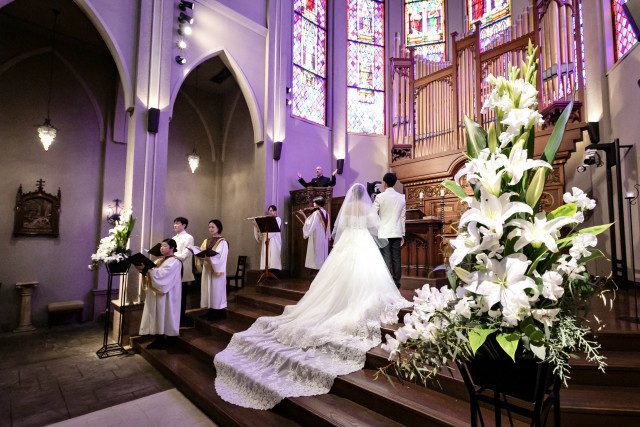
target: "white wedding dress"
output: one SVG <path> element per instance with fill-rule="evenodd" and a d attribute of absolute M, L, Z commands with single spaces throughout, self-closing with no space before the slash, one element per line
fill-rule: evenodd
<path fill-rule="evenodd" d="M 366 352 L 381 342 L 381 316 L 395 318 L 400 309 L 411 305 L 398 291 L 380 254 L 377 239 L 372 233 L 377 233 L 379 219 L 362 185 L 356 183 L 348 192 L 336 222 L 334 237 L 334 248 L 303 298 L 295 306 L 287 306 L 282 315 L 274 317 L 261 317 L 246 331 L 234 334 L 227 348 L 215 357 L 216 376 L 215 385 L 217 393 L 228 402 L 248 408 L 269 409 L 286 397 L 308 396 L 328 393 L 336 376 L 350 373 L 364 368 Z"/>

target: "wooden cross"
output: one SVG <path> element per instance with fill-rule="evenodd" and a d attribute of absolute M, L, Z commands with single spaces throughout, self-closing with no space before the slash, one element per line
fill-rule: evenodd
<path fill-rule="evenodd" d="M 45 181 L 41 179 L 40 179 L 36 181 L 38 185 L 38 191 L 42 192 L 43 188 L 43 184 L 47 181 Z"/>

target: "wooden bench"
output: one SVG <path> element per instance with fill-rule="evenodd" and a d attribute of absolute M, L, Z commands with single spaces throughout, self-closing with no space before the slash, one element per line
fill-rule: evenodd
<path fill-rule="evenodd" d="M 48 304 L 48 324 L 50 328 L 54 319 L 58 319 L 74 314 L 77 316 L 78 323 L 82 323 L 82 318 L 84 302 L 76 299 L 72 301 L 56 302 Z"/>

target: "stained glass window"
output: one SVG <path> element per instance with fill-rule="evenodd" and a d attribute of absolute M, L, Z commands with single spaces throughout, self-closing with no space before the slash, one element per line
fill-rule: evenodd
<path fill-rule="evenodd" d="M 622 7 L 622 5 L 628 0 L 612 0 L 613 17 L 614 21 L 614 27 L 616 47 L 616 61 L 622 57 L 630 48 L 638 42 L 638 40 L 632 28 Z"/>
<path fill-rule="evenodd" d="M 407 48 L 414 47 L 415 49 L 414 54 L 424 57 L 431 61 L 445 61 L 445 23 L 444 0 L 429 0 L 423 1 L 409 0 L 405 0 L 405 44 Z"/>
<path fill-rule="evenodd" d="M 384 21 L 384 0 L 348 0 L 347 93 L 347 131 L 356 133 L 385 134 L 385 62 L 384 39 L 385 34 Z"/>
<path fill-rule="evenodd" d="M 293 19 L 293 60 L 291 104 L 292 115 L 326 126 L 326 91 L 327 87 L 326 76 L 326 42 L 327 38 L 326 19 L 326 0 L 294 0 L 293 5 L 294 10 Z"/>
<path fill-rule="evenodd" d="M 467 0 L 468 22 L 469 30 L 473 31 L 477 23 L 479 25 L 481 50 L 483 50 L 495 40 L 499 37 L 501 32 L 511 26 L 511 9 L 510 0 Z"/>

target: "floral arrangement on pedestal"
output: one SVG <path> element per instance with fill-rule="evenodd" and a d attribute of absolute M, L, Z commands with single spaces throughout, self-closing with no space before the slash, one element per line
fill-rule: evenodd
<path fill-rule="evenodd" d="M 97 270 L 102 263 L 116 263 L 124 260 L 130 256 L 131 252 L 127 247 L 136 219 L 132 215 L 131 210 L 126 209 L 122 211 L 119 219 L 115 223 L 114 228 L 110 229 L 108 235 L 100 240 L 96 253 L 91 255 L 92 262 L 89 266 L 90 270 Z"/>
<path fill-rule="evenodd" d="M 590 328 L 583 324 L 588 302 L 596 293 L 605 298 L 598 280 L 591 279 L 584 264 L 604 255 L 595 248 L 598 234 L 606 230 L 609 225 L 580 228 L 586 210 L 594 209 L 596 203 L 577 187 L 564 195 L 564 204 L 548 214 L 540 211 L 540 201 L 544 185 L 562 138 L 573 102 L 566 109 L 558 121 L 540 160 L 534 160 L 534 126 L 542 124 L 542 117 L 536 109 L 538 93 L 535 86 L 538 64 L 536 53 L 530 41 L 526 61 L 519 67 L 511 67 L 508 78 L 488 76 L 487 81 L 494 86 L 483 106 L 483 113 L 490 109 L 495 110 L 496 120 L 487 131 L 465 116 L 468 161 L 453 180 L 442 184 L 469 205 L 458 223 L 457 237 L 450 242 L 453 250 L 446 268 L 450 286 L 439 289 L 426 286 L 417 291 L 413 313 L 405 315 L 404 324 L 393 336 L 387 335 L 385 346 L 399 373 L 406 378 L 423 381 L 434 376 L 439 368 L 472 361 L 480 347 L 495 355 L 503 352 L 510 358 L 522 357 L 549 363 L 555 375 L 566 383 L 569 371 L 568 358 L 579 350 L 603 372 L 606 365 L 598 343 L 589 339 Z M 472 187 L 474 195 L 468 196 L 459 184 L 463 176 Z M 563 238 L 560 230 L 568 226 L 568 232 Z"/>

